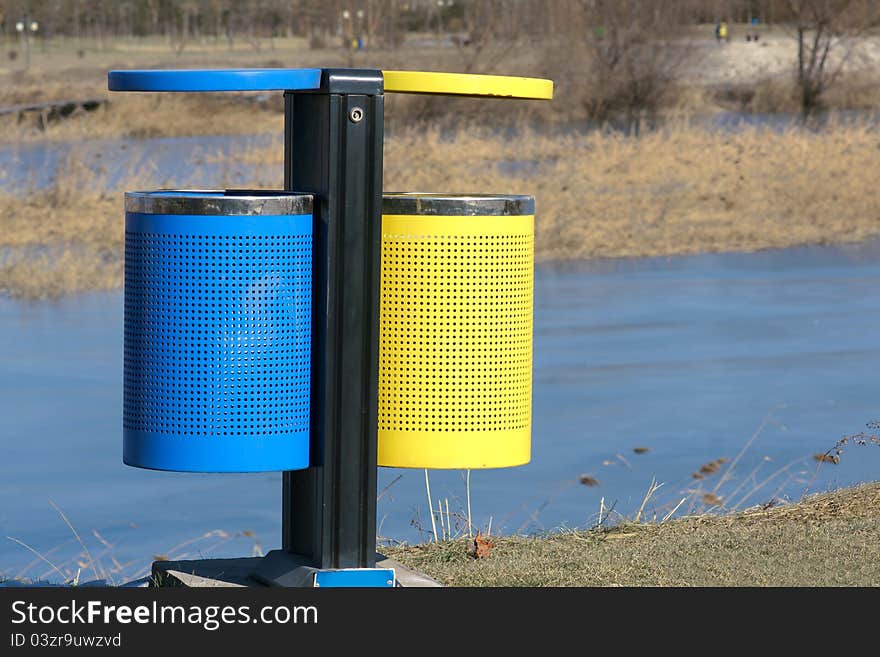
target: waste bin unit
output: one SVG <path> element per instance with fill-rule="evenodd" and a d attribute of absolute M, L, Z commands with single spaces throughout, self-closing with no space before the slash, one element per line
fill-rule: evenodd
<path fill-rule="evenodd" d="M 532 388 L 534 243 L 534 198 L 526 196 L 410 194 L 386 194 L 382 202 L 378 463 L 382 466 L 432 468 L 488 468 L 520 465 L 530 461 Z"/>
<path fill-rule="evenodd" d="M 312 273 L 312 196 L 293 193 L 254 191 L 174 191 L 127 192 L 125 200 L 124 381 L 123 405 L 124 463 L 139 467 L 174 471 L 229 472 L 278 471 L 305 468 L 309 465 L 309 421 Z"/>

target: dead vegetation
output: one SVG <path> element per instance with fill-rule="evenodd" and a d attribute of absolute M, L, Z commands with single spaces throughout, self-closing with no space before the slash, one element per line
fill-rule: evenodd
<path fill-rule="evenodd" d="M 794 129 L 780 133 L 757 129 L 730 134 L 682 126 L 630 137 L 606 132 L 554 137 L 528 133 L 507 141 L 461 134 L 454 142 L 440 140 L 436 133 L 410 134 L 390 142 L 386 151 L 386 189 L 458 192 L 533 193 L 537 199 L 537 253 L 541 260 L 606 257 L 628 257 L 742 250 L 861 240 L 880 233 L 880 201 L 873 192 L 872 168 L 880 157 L 880 139 L 870 126 L 833 126 L 819 133 Z M 424 166 L 411 167 L 413 160 Z"/>
<path fill-rule="evenodd" d="M 534 537 L 492 537 L 492 550 L 477 560 L 468 553 L 469 539 L 383 549 L 385 554 L 452 586 L 880 586 L 880 484 L 875 483 L 811 497 L 799 503 L 764 509 L 757 507 L 732 515 L 687 517 L 660 523 L 628 523 L 605 530 L 566 532 Z"/>
<path fill-rule="evenodd" d="M 536 247 L 539 260 L 650 256 L 733 251 L 858 241 L 880 235 L 880 199 L 875 192 L 874 172 L 880 167 L 880 135 L 872 126 L 837 123 L 816 132 L 795 128 L 782 132 L 750 128 L 733 133 L 712 131 L 683 124 L 630 137 L 620 133 L 598 132 L 554 136 L 523 129 L 512 139 L 476 130 L 459 132 L 454 140 L 445 138 L 439 129 L 399 131 L 386 140 L 385 189 L 469 193 L 478 192 L 535 194 L 537 203 Z M 82 167 L 70 165 L 52 187 L 23 195 L 0 192 L 0 288 L 7 294 L 35 297 L 120 286 L 123 230 L 122 190 L 140 188 L 137 178 L 120 183 L 120 189 L 107 190 Z M 235 155 L 243 161 L 281 164 L 282 148 L 277 143 Z"/>

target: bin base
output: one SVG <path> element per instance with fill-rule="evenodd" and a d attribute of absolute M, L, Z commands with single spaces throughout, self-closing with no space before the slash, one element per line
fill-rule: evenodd
<path fill-rule="evenodd" d="M 180 587 L 199 588 L 222 587 L 263 587 L 267 586 L 312 587 L 317 569 L 309 565 L 307 558 L 275 549 L 263 557 L 177 561 L 157 561 L 152 564 L 152 587 Z M 443 586 L 429 577 L 377 553 L 376 560 L 378 569 L 395 569 L 395 587 L 438 587 Z"/>

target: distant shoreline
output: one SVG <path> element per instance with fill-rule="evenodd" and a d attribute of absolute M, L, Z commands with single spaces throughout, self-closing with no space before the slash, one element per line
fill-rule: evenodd
<path fill-rule="evenodd" d="M 549 135 L 526 129 L 513 140 L 489 131 L 462 132 L 451 142 L 439 128 L 402 130 L 387 139 L 385 150 L 385 189 L 400 191 L 421 190 L 448 193 L 494 192 L 536 196 L 536 258 L 540 261 L 679 255 L 731 251 L 741 252 L 801 245 L 861 242 L 880 235 L 880 197 L 876 193 L 876 171 L 880 169 L 880 136 L 872 124 L 844 122 L 813 132 L 801 130 L 777 131 L 745 128 L 731 133 L 684 125 L 631 137 L 618 133 L 597 132 L 573 135 Z M 118 288 L 122 284 L 123 190 L 143 187 L 136 177 L 119 182 L 119 189 L 107 192 L 73 150 L 53 186 L 24 195 L 0 193 L 0 213 L 4 228 L 0 235 L 0 293 L 25 298 L 46 298 L 80 291 Z M 239 162 L 280 163 L 281 154 L 275 143 L 238 151 L 222 161 L 233 167 Z"/>
<path fill-rule="evenodd" d="M 340 66 L 460 71 L 535 76 L 555 78 L 556 96 L 553 102 L 507 101 L 503 115 L 485 111 L 485 104 L 465 99 L 389 95 L 386 119 L 393 126 L 445 124 L 452 120 L 478 125 L 510 125 L 512 121 L 559 123 L 587 120 L 591 94 L 589 75 L 579 63 L 585 53 L 573 53 L 565 35 L 513 50 L 499 43 L 478 55 L 435 39 L 423 44 L 419 34 L 412 34 L 399 48 L 351 51 L 336 47 L 311 48 L 303 37 L 239 41 L 232 50 L 225 41 L 192 42 L 181 52 L 170 48 L 167 39 L 149 37 L 105 40 L 59 38 L 46 40 L 34 51 L 30 69 L 24 72 L 22 62 L 11 59 L 0 66 L 0 108 L 59 99 L 103 98 L 109 101 L 108 107 L 47 125 L 37 116 L 0 116 L 0 143 L 73 138 L 246 134 L 281 131 L 283 103 L 279 93 L 223 94 L 155 94 L 111 93 L 107 89 L 107 71 L 114 68 L 169 68 L 282 67 L 293 61 L 297 67 Z M 797 44 L 792 29 L 782 26 L 732 24 L 730 42 L 716 42 L 713 25 L 689 25 L 670 35 L 657 35 L 672 49 L 682 50 L 682 60 L 671 77 L 657 78 L 658 90 L 647 105 L 611 108 L 602 121 L 623 117 L 700 115 L 721 111 L 798 114 L 800 106 L 795 86 Z M 869 34 L 861 36 L 853 55 L 845 61 L 839 77 L 822 96 L 821 106 L 829 110 L 880 110 L 880 35 Z M 841 55 L 840 49 L 829 54 L 833 66 Z M 759 41 L 746 40 L 746 35 L 759 34 Z"/>

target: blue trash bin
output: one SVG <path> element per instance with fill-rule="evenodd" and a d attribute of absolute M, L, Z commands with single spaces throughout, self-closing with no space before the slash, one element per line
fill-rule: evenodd
<path fill-rule="evenodd" d="M 309 467 L 312 262 L 312 196 L 281 192 L 164 190 L 126 193 L 124 324 L 123 460 L 126 464 L 149 469 L 198 472 L 246 472 L 291 470 Z"/>

